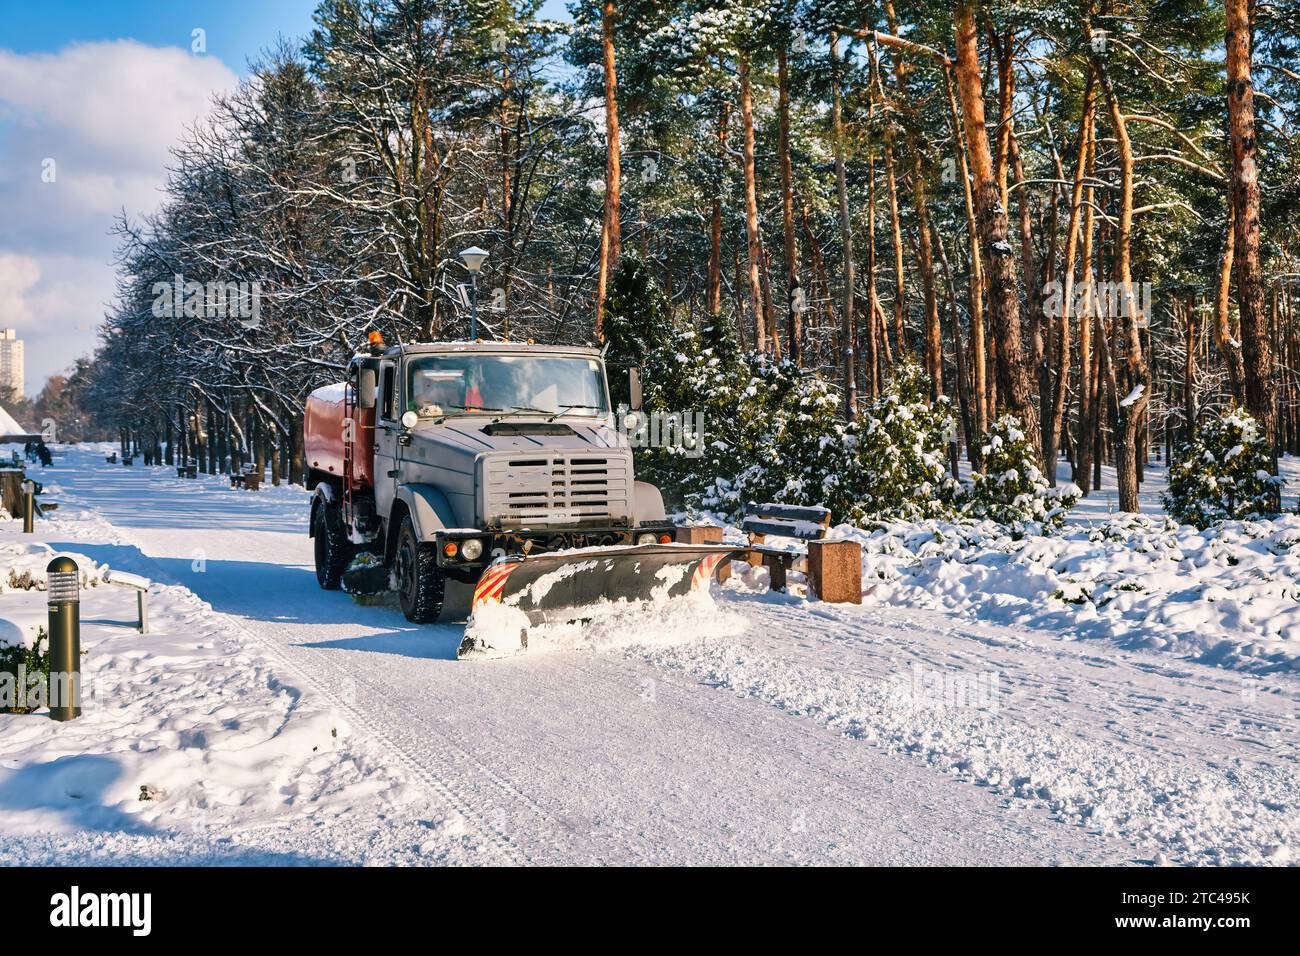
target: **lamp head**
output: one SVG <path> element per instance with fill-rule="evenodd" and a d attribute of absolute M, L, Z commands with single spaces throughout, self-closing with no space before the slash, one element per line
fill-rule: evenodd
<path fill-rule="evenodd" d="M 476 274 L 480 272 L 484 261 L 488 258 L 489 254 L 487 251 L 476 246 L 472 246 L 460 252 L 460 257 L 468 271 L 472 274 Z"/>

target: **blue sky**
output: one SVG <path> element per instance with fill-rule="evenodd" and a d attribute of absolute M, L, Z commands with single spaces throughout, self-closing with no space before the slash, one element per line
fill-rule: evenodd
<path fill-rule="evenodd" d="M 113 240 L 108 231 L 121 210 L 135 217 L 155 211 L 162 197 L 169 148 L 205 111 L 212 95 L 231 89 L 247 74 L 247 63 L 281 36 L 298 40 L 310 33 L 316 0 L 103 0 L 0 0 L 0 328 L 15 327 L 26 343 L 26 392 L 35 395 L 48 375 L 62 370 L 97 345 L 96 331 L 114 294 Z M 564 0 L 546 0 L 542 15 L 568 20 Z M 192 48 L 195 29 L 202 29 L 205 49 L 197 55 Z"/>
<path fill-rule="evenodd" d="M 298 39 L 310 32 L 315 0 L 129 0 L 0 0 L 0 47 L 17 53 L 52 52 L 70 43 L 133 39 L 150 46 L 190 46 L 192 29 L 205 29 L 208 53 L 242 75 L 247 61 L 279 34 Z M 564 0 L 545 0 L 542 16 L 568 20 Z"/>
<path fill-rule="evenodd" d="M 192 29 L 205 29 L 208 53 L 242 75 L 247 58 L 274 40 L 278 33 L 297 38 L 309 33 L 315 0 L 200 0 L 185 2 L 153 0 L 113 0 L 109 2 L 76 2 L 63 0 L 0 0 L 0 47 L 19 53 L 53 52 L 73 42 L 98 42 L 132 38 L 146 45 L 190 48 Z"/>

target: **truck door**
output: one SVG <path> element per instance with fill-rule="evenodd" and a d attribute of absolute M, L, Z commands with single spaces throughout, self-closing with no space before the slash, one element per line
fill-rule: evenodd
<path fill-rule="evenodd" d="M 391 512 L 396 489 L 398 438 L 400 431 L 401 408 L 399 402 L 398 368 L 393 361 L 385 361 L 381 364 L 379 376 L 379 393 L 376 412 L 374 478 L 377 512 L 386 522 Z"/>

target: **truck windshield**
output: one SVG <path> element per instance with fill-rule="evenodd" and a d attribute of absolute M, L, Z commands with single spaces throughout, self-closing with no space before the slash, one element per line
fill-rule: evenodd
<path fill-rule="evenodd" d="M 407 359 L 407 409 L 425 418 L 510 413 L 604 417 L 609 411 L 600 363 L 594 359 L 556 356 L 436 354 Z"/>

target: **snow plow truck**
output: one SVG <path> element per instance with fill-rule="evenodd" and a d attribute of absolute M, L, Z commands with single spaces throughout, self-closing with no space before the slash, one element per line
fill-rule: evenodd
<path fill-rule="evenodd" d="M 346 381 L 314 390 L 306 400 L 304 442 L 316 576 L 322 589 L 338 589 L 359 566 L 380 582 L 370 590 L 394 589 L 405 618 L 416 623 L 463 620 L 485 603 L 500 602 L 526 613 L 529 623 L 582 619 L 594 604 L 679 596 L 708 583 L 720 562 L 736 550 L 717 545 L 678 545 L 658 488 L 634 478 L 632 449 L 616 425 L 601 351 L 591 348 L 480 341 L 387 346 L 372 332 L 369 350 L 350 361 Z M 640 405 L 636 371 L 629 373 L 633 409 Z"/>

